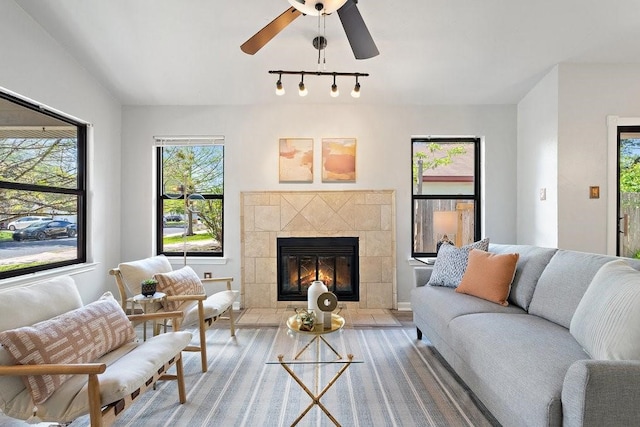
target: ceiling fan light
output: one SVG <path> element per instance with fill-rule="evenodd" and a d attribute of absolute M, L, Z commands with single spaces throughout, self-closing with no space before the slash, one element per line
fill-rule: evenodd
<path fill-rule="evenodd" d="M 357 81 L 351 93 L 351 96 L 355 98 L 359 98 L 360 96 L 360 85 Z"/>
<path fill-rule="evenodd" d="M 276 92 L 275 90 L 276 95 L 281 96 L 285 94 L 285 91 L 283 87 L 282 83 L 280 79 L 279 78 L 276 84 Z"/>
<path fill-rule="evenodd" d="M 342 7 L 348 0 L 309 0 L 305 1 L 297 0 L 288 0 L 291 5 L 305 15 L 315 16 L 333 13 Z"/>

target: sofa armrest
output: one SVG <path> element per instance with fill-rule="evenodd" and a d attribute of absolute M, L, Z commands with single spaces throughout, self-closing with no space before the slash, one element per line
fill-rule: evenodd
<path fill-rule="evenodd" d="M 414 267 L 414 283 L 416 287 L 420 287 L 427 284 L 433 271 L 433 267 Z"/>
<path fill-rule="evenodd" d="M 640 361 L 618 361 L 583 360 L 572 363 L 565 376 L 562 393 L 563 426 L 615 426 L 640 425 L 640 395 L 638 391 L 640 387 Z"/>

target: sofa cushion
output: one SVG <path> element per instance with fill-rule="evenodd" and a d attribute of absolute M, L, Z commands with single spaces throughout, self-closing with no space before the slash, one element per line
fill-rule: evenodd
<path fill-rule="evenodd" d="M 122 276 L 129 297 L 137 295 L 141 293 L 141 282 L 147 279 L 151 279 L 156 273 L 164 273 L 172 271 L 172 267 L 165 255 L 159 255 L 144 259 L 130 262 L 120 263 L 118 267 Z"/>
<path fill-rule="evenodd" d="M 462 293 L 478 297 L 504 306 L 508 305 L 507 298 L 509 294 L 510 287 L 514 277 L 516 266 L 519 256 L 517 253 L 511 254 L 494 254 L 487 252 L 474 249 L 469 254 L 468 265 L 459 286 L 456 288 L 456 292 Z"/>
<path fill-rule="evenodd" d="M 134 340 L 136 336 L 133 327 L 120 306 L 109 291 L 96 302 L 33 325 L 0 332 L 0 342 L 14 359 L 15 363 L 24 365 L 82 363 L 91 362 L 112 350 Z M 71 375 L 39 375 L 22 377 L 36 405 L 43 402 Z"/>
<path fill-rule="evenodd" d="M 540 276 L 554 254 L 558 250 L 555 248 L 545 248 L 528 245 L 518 245 L 490 244 L 489 251 L 493 253 L 518 253 L 519 257 L 508 300 L 510 304 L 514 304 L 526 310 L 528 310 L 537 283 Z"/>
<path fill-rule="evenodd" d="M 492 414 L 502 421 L 509 420 L 509 425 L 520 426 L 562 426 L 561 393 L 566 372 L 573 362 L 589 358 L 567 329 L 539 317 L 528 314 L 481 313 L 457 317 L 450 322 L 452 345 L 459 357 L 459 363 L 454 369 L 482 400 Z"/>
<path fill-rule="evenodd" d="M 184 268 L 169 272 L 156 274 L 153 276 L 158 282 L 157 291 L 166 293 L 168 296 L 183 295 L 205 295 L 206 291 L 195 271 L 189 266 L 182 267 Z M 167 301 L 162 303 L 167 311 L 171 311 L 178 310 L 182 303 L 181 301 Z"/>
<path fill-rule="evenodd" d="M 0 293 L 0 331 L 31 325 L 81 307 L 83 306 L 82 300 L 74 281 L 70 276 L 61 276 L 27 286 L 10 289 L 9 291 Z M 38 310 L 25 310 L 25 301 L 29 301 L 29 306 L 38 307 Z"/>
<path fill-rule="evenodd" d="M 449 324 L 453 319 L 470 314 L 481 313 L 502 313 L 525 314 L 524 310 L 516 306 L 503 306 L 478 298 L 468 295 L 456 293 L 455 289 L 446 287 L 422 286 L 413 289 L 411 293 L 411 306 L 414 313 L 414 320 L 418 318 L 427 320 L 430 328 L 437 332 L 445 341 L 451 343 Z M 420 323 L 415 325 L 420 328 Z"/>
<path fill-rule="evenodd" d="M 597 272 L 579 304 L 571 321 L 570 332 L 593 359 L 614 360 L 640 360 L 640 273 L 632 268 L 624 260 L 616 260 L 606 264 Z"/>
<path fill-rule="evenodd" d="M 486 238 L 477 242 L 459 248 L 449 244 L 443 244 L 440 248 L 429 280 L 428 285 L 435 286 L 457 287 L 458 286 L 467 267 L 468 255 L 472 249 L 477 249 L 487 251 L 490 239 Z"/>
<path fill-rule="evenodd" d="M 568 329 L 575 311 L 586 290 L 596 273 L 604 264 L 618 258 L 611 256 L 565 250 L 558 250 L 554 255 L 538 280 L 529 309 L 529 313 L 537 315 L 559 324 Z M 629 260 L 630 264 L 636 269 L 640 266 L 640 262 Z"/>

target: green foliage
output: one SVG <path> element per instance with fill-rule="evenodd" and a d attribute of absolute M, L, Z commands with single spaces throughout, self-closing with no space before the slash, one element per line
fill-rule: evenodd
<path fill-rule="evenodd" d="M 77 138 L 0 138 L 0 176 L 2 181 L 38 186 L 42 188 L 56 188 L 77 189 Z M 11 219 L 30 214 L 45 214 L 58 213 L 72 214 L 76 212 L 77 202 L 76 197 L 53 192 L 38 191 L 22 191 L 10 189 L 4 189 L 0 194 L 0 218 Z"/>
<path fill-rule="evenodd" d="M 426 148 L 422 151 L 414 150 L 413 160 L 412 164 L 414 185 L 417 185 L 419 181 L 419 165 L 422 164 L 422 169 L 423 171 L 436 169 L 436 167 L 449 165 L 453 162 L 453 158 L 466 153 L 465 147 L 461 145 L 455 145 L 447 144 L 443 145 L 435 143 L 421 144 Z M 445 145 L 451 148 L 445 149 Z"/>
<path fill-rule="evenodd" d="M 638 151 L 640 147 L 640 140 L 636 139 L 622 139 L 620 149 L 620 193 L 640 193 L 640 155 Z"/>
<path fill-rule="evenodd" d="M 171 182 L 181 185 L 185 185 L 187 194 L 197 193 L 205 197 L 223 194 L 223 164 L 224 154 L 222 146 L 212 145 L 204 146 L 169 146 L 163 148 L 163 181 L 166 185 Z M 198 217 L 207 228 L 208 238 L 212 238 L 221 244 L 222 240 L 222 202 L 218 199 L 209 199 L 194 202 L 193 207 L 198 213 Z M 193 216 L 191 212 L 185 208 L 184 197 L 180 196 L 178 200 L 164 200 L 164 213 L 177 213 L 186 216 L 188 224 L 192 224 Z M 184 188 L 172 190 L 178 194 L 183 194 Z M 186 234 L 192 235 L 191 226 Z M 167 245 L 167 238 L 163 240 Z M 165 193 L 170 190 L 165 188 Z"/>

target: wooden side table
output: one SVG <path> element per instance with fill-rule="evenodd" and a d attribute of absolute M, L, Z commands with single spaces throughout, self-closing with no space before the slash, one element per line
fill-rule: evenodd
<path fill-rule="evenodd" d="M 141 294 L 136 295 L 131 298 L 132 306 L 132 312 L 134 304 L 138 304 L 141 306 L 144 313 L 149 313 L 149 305 L 154 306 L 151 304 L 158 303 L 162 303 L 166 298 L 166 293 L 160 292 L 156 292 L 152 295 L 147 297 Z M 143 340 L 146 341 L 146 325 L 147 321 L 145 320 L 143 323 Z M 156 328 L 155 319 L 153 322 L 153 332 L 155 335 Z"/>

